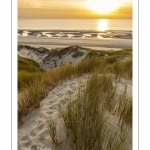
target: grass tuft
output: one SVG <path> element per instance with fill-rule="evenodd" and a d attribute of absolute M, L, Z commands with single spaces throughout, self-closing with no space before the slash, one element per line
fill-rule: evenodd
<path fill-rule="evenodd" d="M 93 74 L 89 79 L 86 85 L 84 87 L 83 85 L 79 87 L 77 97 L 73 100 L 72 98 L 71 101 L 66 108 L 67 109 L 61 109 L 60 113 L 64 121 L 64 122 L 69 140 L 71 140 L 72 141 L 71 146 L 73 149 L 80 150 L 90 149 L 96 150 L 100 149 L 121 150 L 126 149 L 127 146 L 126 141 L 129 135 L 129 132 L 127 132 L 127 128 L 123 127 L 123 124 L 121 132 L 119 132 L 115 129 L 108 125 L 107 116 L 113 109 L 113 107 L 111 111 L 110 106 L 114 107 L 117 101 L 114 100 L 117 94 L 116 89 L 112 84 L 111 78 L 105 75 L 103 75 Z M 124 114 L 123 118 L 126 119 L 125 117 L 126 115 Z M 122 114 L 122 111 L 119 113 Z M 121 105 L 121 107 L 125 107 L 123 106 Z"/>
<path fill-rule="evenodd" d="M 46 119 L 46 125 L 48 132 L 52 139 L 53 143 L 57 146 L 59 145 L 59 141 L 56 134 L 57 133 L 56 130 L 56 124 L 54 120 L 52 119 Z"/>

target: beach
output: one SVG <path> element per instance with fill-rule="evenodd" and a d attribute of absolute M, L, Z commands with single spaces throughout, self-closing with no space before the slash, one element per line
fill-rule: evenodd
<path fill-rule="evenodd" d="M 87 82 L 92 74 L 92 70 L 91 72 L 85 71 L 78 75 L 73 74 L 68 77 L 69 75 L 65 78 L 64 71 L 68 64 L 74 66 L 78 64 L 82 64 L 82 59 L 86 69 L 96 60 L 103 58 L 108 62 L 108 66 L 119 61 L 123 63 L 130 62 L 131 64 L 132 42 L 132 31 L 123 31 L 119 30 L 113 31 L 105 31 L 101 32 L 95 31 L 89 31 L 79 30 L 80 31 L 69 30 L 18 30 L 18 53 L 19 57 L 31 59 L 38 63 L 41 69 L 46 70 L 45 74 L 47 73 L 47 81 L 51 82 L 56 76 L 56 82 L 53 87 L 51 86 L 47 87 L 46 91 L 48 91 L 46 95 L 41 99 L 38 108 L 29 110 L 27 114 L 21 116 L 21 121 L 22 122 L 18 121 L 18 150 L 27 149 L 66 150 L 72 150 L 72 144 L 69 143 L 69 139 L 66 126 L 61 113 L 59 112 L 60 108 L 66 108 L 70 102 L 75 100 L 78 95 L 79 90 L 82 86 L 87 84 Z M 115 112 L 120 102 L 117 101 L 114 108 L 110 109 L 116 109 L 114 112 L 106 110 L 105 112 L 107 115 L 107 119 L 106 123 L 110 129 L 118 134 L 118 137 L 122 136 L 122 128 L 129 128 L 128 133 L 125 139 L 125 144 L 128 148 L 130 150 L 132 149 L 132 129 L 131 125 L 127 123 L 119 125 L 120 121 L 120 116 Z M 124 96 L 124 93 L 128 96 L 124 99 L 130 101 L 129 97 L 132 98 L 132 78 L 123 76 L 124 74 L 117 76 L 112 73 L 106 73 L 104 70 L 104 74 L 111 79 L 112 84 L 115 91 L 115 99 L 120 95 Z M 48 131 L 47 124 L 47 119 L 54 120 L 56 124 L 56 141 L 54 142 Z M 29 98 L 27 100 L 26 91 L 28 94 L 28 86 L 26 86 L 23 91 L 19 92 L 18 96 L 21 101 L 30 101 Z M 90 59 L 90 54 L 96 53 L 95 59 L 88 64 L 84 63 L 84 60 L 88 62 Z M 57 71 L 58 71 L 62 69 L 61 75 L 64 76 L 61 81 L 57 83 L 57 79 L 62 78 L 57 75 Z M 125 51 L 123 54 L 117 55 L 116 51 L 120 50 Z M 99 63 L 95 64 L 99 64 L 95 71 L 100 68 L 103 68 L 103 64 Z M 118 57 L 112 57 L 110 52 L 114 53 Z M 72 72 L 69 68 L 65 72 Z M 78 67 L 79 73 L 82 67 Z M 51 80 L 52 76 L 48 77 L 48 76 L 53 74 L 53 79 Z M 103 76 L 99 72 L 98 76 Z M 129 54 L 129 56 L 126 56 L 126 53 Z M 130 65 L 126 66 L 130 68 Z M 122 103 L 121 107 L 124 107 Z M 123 133 L 127 133 L 124 130 Z M 112 94 L 110 97 L 113 98 Z M 113 60 L 111 63 L 111 58 Z"/>
<path fill-rule="evenodd" d="M 130 31 L 107 31 L 103 32 L 93 31 L 80 31 L 82 30 L 77 31 L 71 30 L 73 31 L 68 30 L 64 31 L 60 30 L 19 30 L 18 33 L 18 44 L 28 45 L 36 47 L 44 47 L 50 49 L 54 48 L 70 46 L 77 45 L 84 47 L 90 48 L 96 50 L 118 50 L 132 48 L 132 32 Z"/>

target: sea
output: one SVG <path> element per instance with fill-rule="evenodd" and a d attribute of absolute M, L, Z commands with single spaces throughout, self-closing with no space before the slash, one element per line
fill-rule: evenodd
<path fill-rule="evenodd" d="M 121 19 L 18 19 L 18 30 L 87 30 L 98 31 L 115 30 L 119 30 L 132 31 L 132 20 L 124 19 L 125 20 Z"/>

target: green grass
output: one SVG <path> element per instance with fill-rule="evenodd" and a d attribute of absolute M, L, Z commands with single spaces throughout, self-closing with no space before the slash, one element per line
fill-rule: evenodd
<path fill-rule="evenodd" d="M 34 72 L 41 72 L 45 70 L 40 69 L 40 67 L 38 63 L 33 60 L 25 58 L 18 56 L 18 71 Z"/>
<path fill-rule="evenodd" d="M 42 78 L 44 70 L 40 68 L 39 64 L 36 62 L 32 60 L 18 56 L 18 88 L 21 89 L 29 85 L 30 83 L 31 85 L 34 81 L 34 80 L 38 79 L 37 80 Z"/>
<path fill-rule="evenodd" d="M 60 144 L 59 143 L 56 133 L 57 133 L 56 130 L 56 124 L 54 120 L 52 119 L 50 119 L 46 118 L 46 124 L 47 130 L 49 134 L 52 139 L 53 142 L 56 146 Z"/>
<path fill-rule="evenodd" d="M 43 74 L 41 72 L 35 73 L 36 72 L 32 73 L 24 71 L 19 71 L 18 74 L 18 88 L 21 89 L 22 89 L 29 86 L 29 84 L 33 84 L 35 79 L 36 80 L 37 80 L 42 78 Z"/>
<path fill-rule="evenodd" d="M 108 97 L 112 97 L 112 90 L 114 97 L 117 95 L 115 87 L 113 87 L 111 79 L 108 76 L 104 75 L 93 74 L 89 79 L 87 83 L 87 85 L 83 86 L 83 85 L 79 87 L 78 93 L 76 98 L 70 102 L 66 108 L 60 109 L 60 112 L 65 124 L 67 134 L 68 138 L 71 142 L 70 147 L 73 147 L 73 149 L 78 150 L 92 149 L 93 150 L 107 149 L 112 150 L 123 150 L 127 149 L 128 144 L 126 144 L 126 141 L 130 135 L 128 131 L 128 127 L 122 125 L 122 129 L 121 132 L 118 132 L 118 129 L 113 128 L 108 125 L 107 117 L 108 111 L 111 112 L 114 112 L 114 107 L 117 103 L 114 104 L 114 100 L 109 101 Z M 131 113 L 130 105 L 122 106 L 126 103 L 124 103 L 120 106 L 127 109 L 126 113 L 125 114 L 122 110 L 120 114 L 121 118 L 123 112 L 123 118 L 127 121 L 128 121 L 127 117 L 131 116 L 130 111 Z M 111 111 L 108 105 L 112 107 Z"/>
<path fill-rule="evenodd" d="M 18 100 L 18 121 L 22 122 L 23 117 L 27 115 L 31 110 L 36 109 L 40 107 L 40 101 L 47 96 L 48 91 L 52 89 L 66 80 L 81 76 L 86 73 L 90 73 L 92 77 L 90 77 L 85 85 L 79 86 L 77 96 L 74 100 L 70 98 L 70 102 L 65 108 L 61 108 L 60 111 L 66 129 L 67 141 L 71 148 L 77 150 L 83 150 L 87 149 L 98 150 L 104 149 L 109 150 L 126 150 L 129 145 L 125 141 L 131 138 L 129 130 L 131 129 L 132 125 L 132 99 L 127 95 L 126 88 L 122 94 L 118 95 L 116 91 L 116 87 L 112 84 L 112 76 L 109 76 L 110 73 L 114 75 L 116 79 L 120 80 L 123 76 L 132 80 L 132 50 L 112 51 L 92 51 L 91 52 L 89 48 L 89 55 L 78 64 L 75 65 L 71 64 L 66 64 L 61 66 L 50 70 L 50 71 L 45 72 L 39 68 L 39 64 L 29 59 L 18 57 L 18 85 L 19 89 Z M 51 137 L 54 144 L 59 146 L 59 142 L 56 134 L 57 128 L 55 121 L 47 119 L 47 130 Z M 119 117 L 118 125 L 119 126 L 115 128 L 108 124 L 108 116 L 110 113 Z M 67 51 L 70 47 L 68 49 L 64 49 L 61 53 L 61 55 Z M 131 57 L 128 59 L 121 59 L 126 57 Z"/>
<path fill-rule="evenodd" d="M 106 52 L 109 56 L 118 55 L 118 56 L 123 57 L 132 56 L 132 49 L 123 49 L 125 50 L 115 51 L 106 51 Z"/>
<path fill-rule="evenodd" d="M 118 116 L 120 116 L 118 124 L 122 123 L 121 124 L 127 123 L 131 125 L 132 125 L 132 99 L 129 97 L 128 96 L 126 92 L 122 94 L 119 96 L 118 104 L 119 102 L 118 107 L 116 112 L 120 115 Z"/>
<path fill-rule="evenodd" d="M 90 57 L 94 57 L 92 56 L 96 57 L 94 56 L 98 57 L 99 55 L 98 56 L 98 51 L 96 51 L 90 50 L 87 56 Z"/>
<path fill-rule="evenodd" d="M 111 66 L 111 69 L 110 69 L 113 74 L 115 74 L 115 78 L 126 77 L 131 79 L 132 77 L 132 60 L 130 59 L 128 60 L 118 61 Z"/>
<path fill-rule="evenodd" d="M 39 64 L 38 64 L 32 60 L 20 57 L 18 57 L 18 85 L 19 91 L 20 91 L 23 98 L 18 97 L 18 118 L 21 118 L 28 113 L 30 109 L 38 108 L 40 105 L 40 100 L 46 96 L 48 91 L 52 89 L 62 82 L 67 79 L 71 79 L 75 77 L 80 76 L 86 73 L 91 73 L 96 72 L 102 74 L 109 73 L 113 73 L 116 77 L 117 78 L 125 77 L 130 78 L 132 78 L 132 59 L 128 60 L 116 60 L 112 63 L 108 63 L 112 58 L 112 56 L 114 57 L 113 60 L 114 59 L 118 58 L 118 54 L 123 55 L 130 56 L 132 52 L 131 50 L 124 50 L 120 51 L 114 52 L 109 52 L 107 51 L 108 56 L 101 56 L 99 57 L 91 56 L 84 59 L 78 64 L 74 65 L 70 64 L 66 64 L 56 68 L 52 69 L 49 71 L 45 72 L 39 68 Z M 108 100 L 106 106 L 110 108 L 109 109 L 111 112 L 111 108 L 109 104 L 109 103 L 113 104 L 114 98 L 114 90 L 110 89 L 111 93 L 112 94 L 107 97 Z M 105 83 L 106 87 L 105 89 L 108 90 L 107 87 L 108 88 L 107 84 L 111 87 L 110 83 L 109 78 L 104 78 L 103 82 Z M 116 52 L 117 56 L 116 58 L 115 54 Z M 27 94 L 28 92 L 28 96 L 26 96 Z M 106 92 L 105 95 L 107 95 Z M 65 51 L 66 53 L 66 48 Z M 28 97 L 27 99 L 25 98 Z"/>

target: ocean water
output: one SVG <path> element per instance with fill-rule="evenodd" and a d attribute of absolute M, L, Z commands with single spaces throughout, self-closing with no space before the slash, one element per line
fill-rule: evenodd
<path fill-rule="evenodd" d="M 119 30 L 132 31 L 132 20 L 127 20 L 117 19 L 119 20 L 113 19 L 19 19 L 18 22 L 18 30 L 85 30 L 100 31 L 115 30 Z"/>

